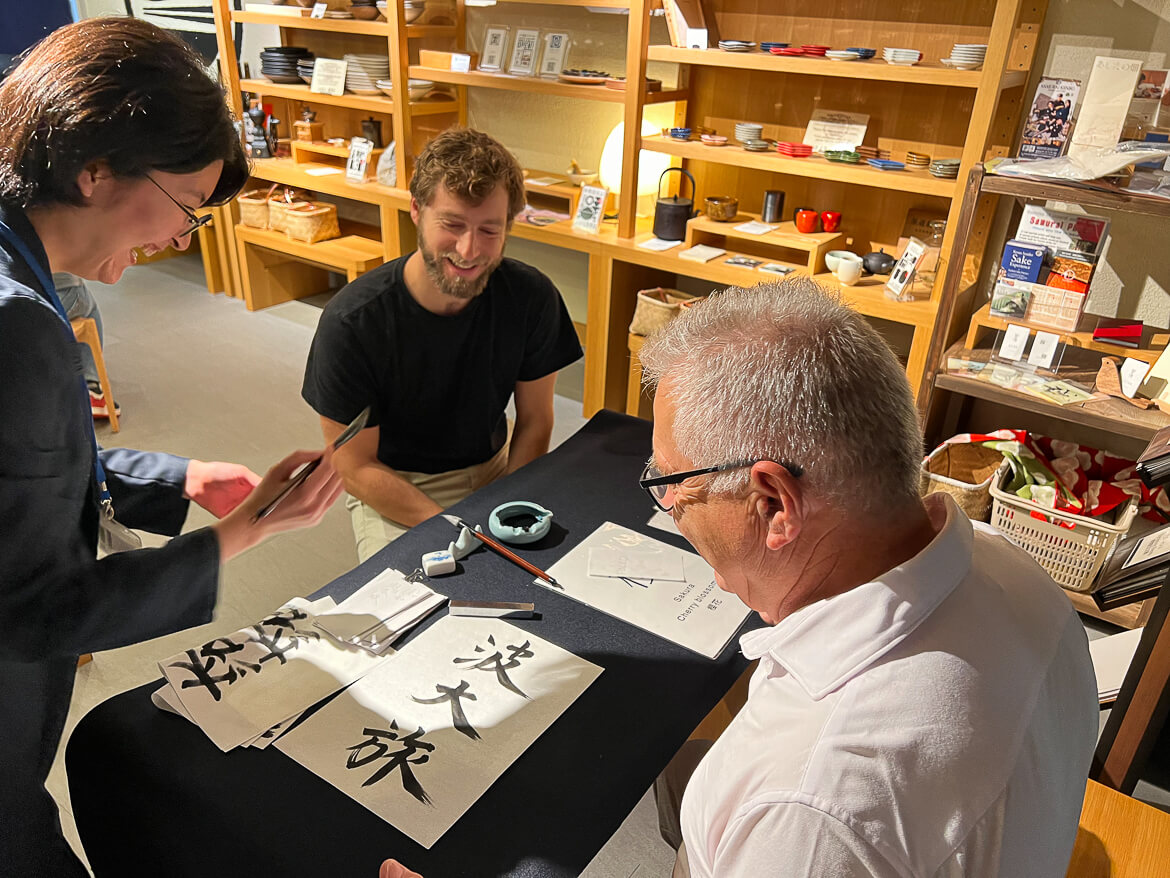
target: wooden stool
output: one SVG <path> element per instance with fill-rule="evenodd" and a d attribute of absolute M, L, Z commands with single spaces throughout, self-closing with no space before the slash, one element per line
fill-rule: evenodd
<path fill-rule="evenodd" d="M 120 429 L 111 388 L 102 352 L 101 343 L 95 320 L 91 318 L 79 318 L 71 321 L 71 325 L 77 341 L 87 345 L 91 350 L 98 373 L 100 386 L 106 401 L 110 425 L 113 432 L 117 433 Z"/>
<path fill-rule="evenodd" d="M 1090 780 L 1087 789 L 1067 878 L 1144 878 L 1165 873 L 1166 865 L 1170 860 L 1170 815 Z"/>

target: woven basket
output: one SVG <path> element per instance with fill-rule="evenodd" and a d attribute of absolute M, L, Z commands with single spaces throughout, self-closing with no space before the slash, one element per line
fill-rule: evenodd
<path fill-rule="evenodd" d="M 286 234 L 290 239 L 309 243 L 313 243 L 338 237 L 340 233 L 336 205 L 317 202 L 303 202 L 290 206 L 284 211 L 285 229 Z"/>
<path fill-rule="evenodd" d="M 966 443 L 942 445 L 923 461 L 920 476 L 920 493 L 924 496 L 938 491 L 951 495 L 965 514 L 972 520 L 988 522 L 992 501 L 990 488 L 1004 459 L 1002 453 L 988 447 Z"/>
<path fill-rule="evenodd" d="M 240 220 L 242 224 L 251 227 L 262 229 L 268 228 L 269 214 L 268 201 L 270 190 L 251 190 L 240 195 L 237 199 L 240 211 Z"/>
<path fill-rule="evenodd" d="M 290 209 L 303 209 L 303 207 L 312 207 L 311 202 L 300 200 L 294 200 L 290 201 L 280 196 L 275 196 L 269 199 L 268 208 L 268 229 L 275 231 L 287 231 L 287 215 Z"/>
<path fill-rule="evenodd" d="M 679 298 L 686 295 L 678 291 L 659 288 L 638 291 L 635 310 L 629 329 L 630 333 L 644 336 L 651 335 L 674 319 L 680 312 Z"/>

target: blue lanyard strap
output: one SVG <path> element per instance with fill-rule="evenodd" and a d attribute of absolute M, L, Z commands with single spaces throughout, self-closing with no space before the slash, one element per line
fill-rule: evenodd
<path fill-rule="evenodd" d="M 62 321 L 69 340 L 76 343 L 71 324 L 66 311 L 57 294 L 51 276 L 46 273 L 40 263 L 33 255 L 24 241 L 6 224 L 0 219 L 0 237 L 14 248 L 36 277 L 49 301 L 54 307 Z M 88 403 L 89 389 L 82 375 L 79 381 L 86 416 L 83 421 L 89 425 L 88 431 L 93 453 L 95 475 L 100 499 L 104 514 L 108 517 L 113 517 L 112 497 L 108 489 L 106 475 L 100 457 L 98 444 Z M 114 404 L 111 399 L 108 404 Z"/>

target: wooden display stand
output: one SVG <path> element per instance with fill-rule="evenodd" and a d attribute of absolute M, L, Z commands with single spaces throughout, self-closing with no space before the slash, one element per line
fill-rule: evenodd
<path fill-rule="evenodd" d="M 383 252 L 388 256 L 413 245 L 413 228 L 393 212 L 406 210 L 413 157 L 427 140 L 454 121 L 467 125 L 467 89 L 487 88 L 524 94 L 538 113 L 552 97 L 619 104 L 625 133 L 617 225 L 592 236 L 572 232 L 568 222 L 542 227 L 514 225 L 510 234 L 588 255 L 590 327 L 586 343 L 585 414 L 626 405 L 628 393 L 628 328 L 637 290 L 682 276 L 724 284 L 751 284 L 774 278 L 718 262 L 701 264 L 636 247 L 650 230 L 638 226 L 636 183 L 642 149 L 669 154 L 694 174 L 699 194 L 736 194 L 745 212 L 760 212 L 764 189 L 784 189 L 789 210 L 804 205 L 844 214 L 845 246 L 860 254 L 882 245 L 893 254 L 907 213 L 927 208 L 948 218 L 941 250 L 941 277 L 949 264 L 965 190 L 956 180 L 936 178 L 921 170 L 886 172 L 871 167 L 745 151 L 735 144 L 717 148 L 640 133 L 647 105 L 673 102 L 675 124 L 708 127 L 730 136 L 736 121 L 759 121 L 765 137 L 799 141 L 815 107 L 870 114 L 868 142 L 901 157 L 908 150 L 961 159 L 960 178 L 987 156 L 1007 154 L 1020 112 L 1047 0 L 976 0 L 900 8 L 897 15 L 839 0 L 810 15 L 803 8 L 770 0 L 707 0 L 706 17 L 711 29 L 746 39 L 782 39 L 792 44 L 838 42 L 869 46 L 906 45 L 921 49 L 925 60 L 914 67 L 893 67 L 878 59 L 848 63 L 652 44 L 650 21 L 656 0 L 545 0 L 549 8 L 602 7 L 628 10 L 624 74 L 631 83 L 645 81 L 648 61 L 677 66 L 659 92 L 580 85 L 542 78 L 436 69 L 412 63 L 421 49 L 467 52 L 467 14 L 462 0 L 450 4 L 450 27 L 424 16 L 408 26 L 401 6 L 388 6 L 389 21 L 321 20 L 231 9 L 231 0 L 214 0 L 218 43 L 226 90 L 237 115 L 241 88 L 286 103 L 275 108 L 280 119 L 297 119 L 305 103 L 320 111 L 326 134 L 355 134 L 360 117 L 372 112 L 391 120 L 398 158 L 397 187 L 354 186 L 330 177 L 303 178 L 308 163 L 257 161 L 256 176 L 356 198 L 380 205 Z M 318 95 L 303 85 L 240 79 L 233 42 L 235 26 L 255 23 L 280 27 L 283 42 L 303 45 L 322 57 L 341 57 L 345 52 L 389 53 L 394 96 Z M 843 300 L 867 316 L 893 322 L 909 330 L 905 362 L 912 389 L 922 393 L 940 301 L 941 282 L 913 302 L 895 302 L 881 294 L 882 279 L 870 279 L 853 287 L 840 287 Z M 988 44 L 985 64 L 977 71 L 948 70 L 938 63 L 956 41 Z M 407 78 L 424 78 L 454 86 L 453 101 L 409 101 Z M 802 265 L 821 281 L 838 287 L 833 278 L 801 248 Z M 961 259 L 964 276 L 976 276 L 980 253 Z M 976 216 L 973 237 L 985 238 L 991 214 Z M 758 243 L 734 238 L 735 247 L 746 250 Z"/>
<path fill-rule="evenodd" d="M 715 221 L 703 215 L 688 221 L 685 242 L 688 247 L 703 244 L 722 246 L 734 241 L 738 251 L 797 268 L 812 276 L 826 270 L 824 255 L 832 250 L 844 248 L 845 236 L 840 233 L 818 233 L 806 234 L 798 231 L 792 222 L 780 223 L 774 231 L 761 235 L 756 235 L 736 230 L 736 226 L 758 219 L 756 215 L 740 213 L 730 222 Z"/>

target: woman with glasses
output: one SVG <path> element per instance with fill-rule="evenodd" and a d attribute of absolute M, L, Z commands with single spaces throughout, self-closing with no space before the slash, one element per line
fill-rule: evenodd
<path fill-rule="evenodd" d="M 52 280 L 54 270 L 113 284 L 141 252 L 184 247 L 201 222 L 194 209 L 227 201 L 246 183 L 248 167 L 221 92 L 186 44 L 150 24 L 127 18 L 95 18 L 59 29 L 33 48 L 0 87 L 0 435 L 0 871 L 14 875 L 82 876 L 87 874 L 60 834 L 55 806 L 44 785 L 65 724 L 78 657 L 209 622 L 216 602 L 220 563 L 278 532 L 316 523 L 342 490 L 328 459 L 270 515 L 252 520 L 298 468 L 320 454 L 297 451 L 271 469 L 263 482 L 245 467 L 97 446 L 77 345 Z M 135 528 L 172 536 L 180 532 L 191 499 L 220 519 L 211 527 L 177 536 L 161 549 L 135 550 Z"/>

